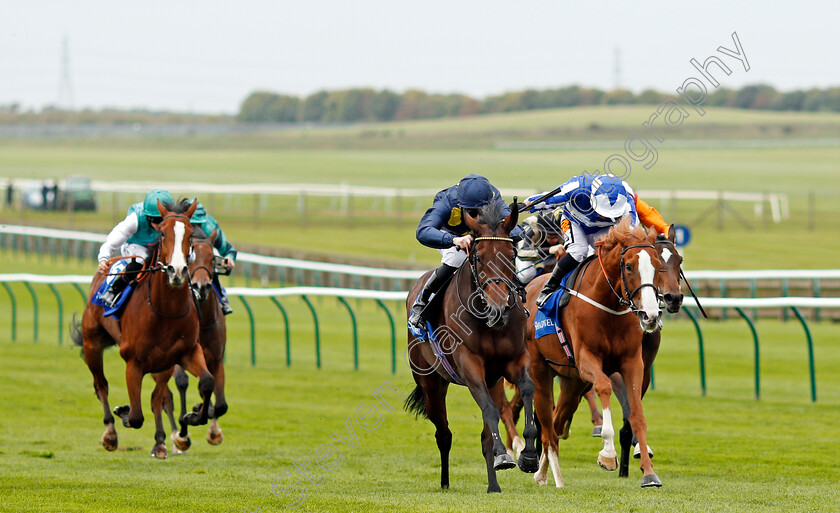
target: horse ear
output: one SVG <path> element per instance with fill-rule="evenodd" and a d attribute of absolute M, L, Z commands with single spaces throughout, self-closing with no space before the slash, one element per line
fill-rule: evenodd
<path fill-rule="evenodd" d="M 676 234 L 675 225 L 671 224 L 668 229 L 668 233 L 667 237 L 671 242 L 675 243 L 676 238 Z"/>
<path fill-rule="evenodd" d="M 158 210 L 161 215 L 161 217 L 165 217 L 170 214 L 169 213 L 169 212 L 160 200 L 157 201 L 157 206 Z"/>
<path fill-rule="evenodd" d="M 186 218 L 191 218 L 195 211 L 198 205 L 197 199 L 193 199 L 191 206 L 189 207 L 185 213 Z"/>
<path fill-rule="evenodd" d="M 211 244 L 212 245 L 215 241 L 218 234 L 218 230 L 216 227 L 211 234 L 208 238 L 208 239 Z"/>
<path fill-rule="evenodd" d="M 517 198 L 518 197 L 514 197 L 513 202 L 509 205 L 510 213 L 504 222 L 503 226 L 505 233 L 510 234 L 515 228 L 518 223 L 518 218 L 519 212 Z"/>
<path fill-rule="evenodd" d="M 650 227 L 647 231 L 647 235 L 648 239 L 652 242 L 655 242 L 658 236 L 658 234 L 655 228 L 654 227 Z"/>
<path fill-rule="evenodd" d="M 464 219 L 466 225 L 472 232 L 479 233 L 481 229 L 481 226 L 476 219 L 471 216 L 466 210 L 462 210 Z"/>

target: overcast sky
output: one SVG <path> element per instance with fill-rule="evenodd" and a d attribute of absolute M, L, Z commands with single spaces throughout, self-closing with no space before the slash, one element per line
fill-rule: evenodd
<path fill-rule="evenodd" d="M 106 0 L 40 0 L 31 2 L 0 0 L 0 105 L 18 101 L 28 108 L 58 103 L 64 38 L 68 39 L 70 80 L 74 107 L 142 107 L 182 111 L 235 113 L 247 94 L 257 89 L 303 95 L 319 90 L 364 86 L 402 91 L 412 87 L 434 92 L 461 92 L 479 97 L 511 90 L 580 84 L 609 89 L 616 84 L 616 48 L 620 56 L 620 85 L 638 92 L 646 87 L 671 91 L 696 72 L 688 62 L 693 56 L 702 62 L 720 46 L 734 49 L 731 34 L 736 31 L 752 68 L 747 72 L 731 59 L 733 75 L 719 79 L 723 86 L 735 87 L 764 81 L 784 90 L 840 84 L 840 67 L 837 63 L 839 7 L 833 1 L 753 2 L 718 0 L 680 3 L 672 0 L 575 2 L 539 0 L 426 0 L 422 2 L 387 0 L 325 1 L 321 0 L 271 1 L 146 0 L 140 3 Z"/>

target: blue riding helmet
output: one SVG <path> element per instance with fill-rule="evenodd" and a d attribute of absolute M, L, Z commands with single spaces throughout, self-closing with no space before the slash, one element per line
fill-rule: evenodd
<path fill-rule="evenodd" d="M 590 201 L 593 209 L 599 215 L 605 218 L 615 220 L 621 217 L 626 213 L 628 204 L 627 192 L 620 179 L 609 175 L 604 175 L 596 178 L 592 181 Z"/>
<path fill-rule="evenodd" d="M 158 201 L 164 204 L 172 205 L 174 204 L 174 200 L 168 191 L 161 189 L 156 189 L 149 192 L 146 196 L 143 203 L 143 214 L 148 217 L 160 217 L 160 213 L 157 206 Z"/>
<path fill-rule="evenodd" d="M 459 181 L 457 192 L 457 199 L 460 207 L 469 209 L 482 207 L 488 204 L 493 198 L 495 193 L 488 179 L 478 174 L 470 174 Z"/>

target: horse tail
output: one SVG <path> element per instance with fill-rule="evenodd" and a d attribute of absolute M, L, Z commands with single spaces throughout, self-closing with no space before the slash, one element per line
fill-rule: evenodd
<path fill-rule="evenodd" d="M 77 318 L 77 312 L 74 312 L 71 320 L 69 333 L 72 341 L 76 346 L 83 347 L 83 338 L 81 330 L 81 320 Z M 84 357 L 83 348 L 80 355 L 83 359 Z"/>
<path fill-rule="evenodd" d="M 425 397 L 422 389 L 418 384 L 404 401 L 404 408 L 407 412 L 415 414 L 415 417 L 422 416 L 428 420 L 428 414 L 426 410 Z"/>

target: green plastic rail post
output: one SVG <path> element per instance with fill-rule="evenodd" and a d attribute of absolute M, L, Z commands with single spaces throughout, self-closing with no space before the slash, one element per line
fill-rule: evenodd
<path fill-rule="evenodd" d="M 26 287 L 30 294 L 32 298 L 33 302 L 33 341 L 36 342 L 38 341 L 38 314 L 39 312 L 37 295 L 34 289 L 29 282 L 23 281 L 24 286 Z"/>
<path fill-rule="evenodd" d="M 56 299 L 58 307 L 58 344 L 62 346 L 63 324 L 63 304 L 61 296 L 55 285 L 49 282 L 48 286 L 53 293 Z"/>
<path fill-rule="evenodd" d="M 748 324 L 753 337 L 754 345 L 754 368 L 755 390 L 755 396 L 756 400 L 760 399 L 760 369 L 759 346 L 759 338 L 753 322 L 744 312 L 741 308 L 735 307 L 736 311 Z"/>
<path fill-rule="evenodd" d="M 319 324 L 317 314 L 310 300 L 305 295 L 301 295 L 302 300 L 306 303 L 313 317 L 314 325 L 315 342 L 316 356 L 316 366 L 319 370 L 321 367 L 320 336 Z"/>
<path fill-rule="evenodd" d="M 811 333 L 804 318 L 796 307 L 790 307 L 790 308 L 801 324 L 805 332 L 808 346 L 809 365 L 811 392 L 811 398 L 812 402 L 816 402 L 817 398 L 816 389 L 815 368 L 814 357 L 813 342 Z"/>
<path fill-rule="evenodd" d="M 80 295 L 84 303 L 88 299 L 86 294 L 83 290 L 79 285 L 78 283 L 74 283 L 72 284 L 77 291 Z"/>
<path fill-rule="evenodd" d="M 698 339 L 699 361 L 700 372 L 701 390 L 703 396 L 705 396 L 707 392 L 706 383 L 705 364 L 704 349 L 703 337 L 701 329 L 695 315 L 691 312 L 690 308 L 682 309 L 687 315 L 694 325 Z"/>
<path fill-rule="evenodd" d="M 255 340 L 255 322 L 253 313 L 248 303 L 243 296 L 239 296 L 239 298 L 248 313 L 250 325 L 251 358 L 251 365 L 255 366 L 256 361 Z"/>
<path fill-rule="evenodd" d="M 353 330 L 353 348 L 354 370 L 358 370 L 359 366 L 358 345 L 358 331 L 356 317 L 352 309 L 347 301 L 342 297 L 337 297 L 338 301 L 344 305 L 348 312 L 350 316 L 352 324 Z"/>
<path fill-rule="evenodd" d="M 387 307 L 380 299 L 376 299 L 376 302 L 381 309 L 385 312 L 388 318 L 390 324 L 391 332 L 391 370 L 392 374 L 396 374 L 396 336 L 395 323 L 393 317 L 391 313 Z"/>
<path fill-rule="evenodd" d="M 13 342 L 16 341 L 16 331 L 17 309 L 16 299 L 14 294 L 11 288 L 8 284 L 4 282 L 0 282 L 3 286 L 9 295 L 11 304 L 11 339 Z"/>
<path fill-rule="evenodd" d="M 290 368 L 291 362 L 290 334 L 289 318 L 285 309 L 279 301 L 274 297 L 269 297 L 272 301 L 278 308 L 283 316 L 285 329 L 286 351 L 286 366 Z"/>

